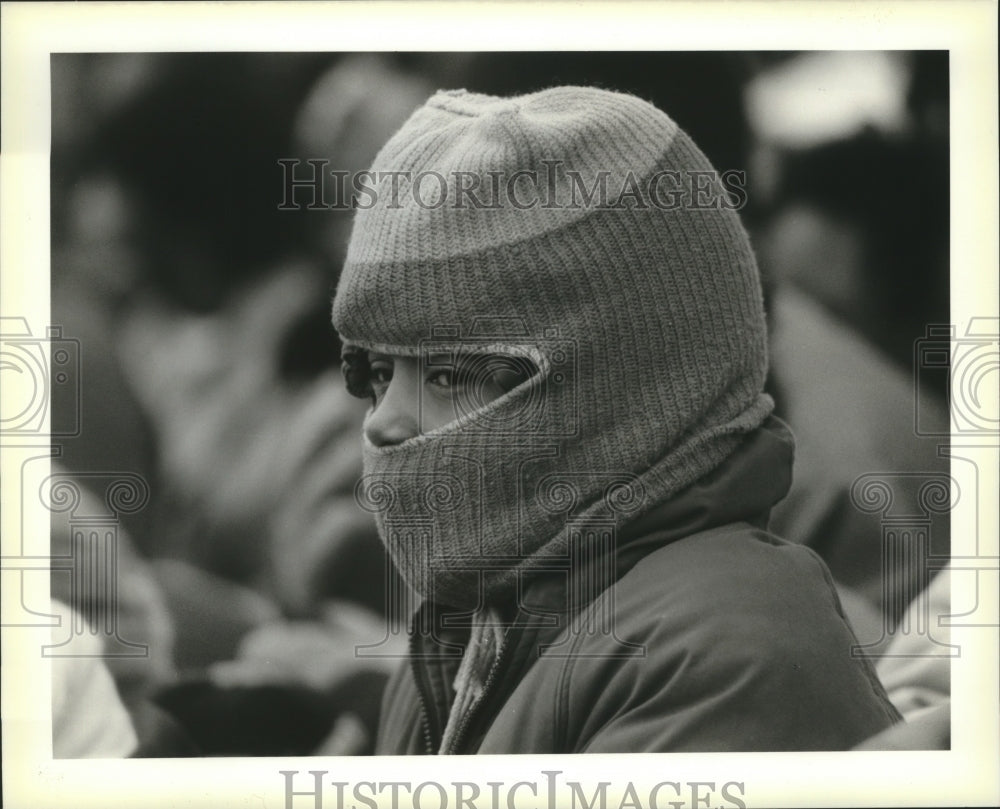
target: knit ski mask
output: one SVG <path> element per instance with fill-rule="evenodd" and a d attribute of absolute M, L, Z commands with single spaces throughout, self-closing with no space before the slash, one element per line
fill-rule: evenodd
<path fill-rule="evenodd" d="M 744 231 L 708 160 L 667 115 L 634 96 L 581 87 L 562 87 L 508 99 L 457 91 L 439 92 L 411 117 L 378 154 L 369 179 L 378 192 L 361 197 L 333 309 L 333 322 L 345 342 L 382 353 L 420 357 L 424 363 L 464 363 L 471 378 L 498 354 L 539 371 L 499 399 L 460 414 L 448 426 L 381 448 L 364 441 L 365 476 L 358 487 L 359 501 L 375 513 L 381 535 L 404 578 L 420 595 L 461 609 L 514 596 L 522 573 L 566 569 L 583 555 L 608 551 L 620 526 L 712 471 L 768 416 L 773 403 L 762 391 L 767 366 L 765 325 L 757 266 Z"/>

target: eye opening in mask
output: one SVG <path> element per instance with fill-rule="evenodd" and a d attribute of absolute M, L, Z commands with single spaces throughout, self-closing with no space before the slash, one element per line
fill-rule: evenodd
<path fill-rule="evenodd" d="M 432 383 L 439 374 L 446 374 L 451 395 L 449 400 L 454 420 L 466 430 L 473 428 L 495 434 L 510 431 L 517 432 L 537 420 L 542 390 L 539 385 L 541 366 L 535 359 L 536 351 L 531 347 L 494 344 L 471 350 L 462 345 L 446 350 L 436 350 L 422 355 L 422 365 Z"/>
<path fill-rule="evenodd" d="M 538 366 L 526 356 L 513 353 L 466 353 L 444 357 L 429 357 L 426 364 L 429 369 L 441 368 L 450 374 L 451 385 L 462 392 L 461 409 L 471 411 L 478 410 L 527 382 L 539 372 Z"/>
<path fill-rule="evenodd" d="M 528 382 L 540 373 L 538 365 L 524 353 L 506 351 L 501 346 L 494 352 L 469 352 L 460 350 L 439 351 L 421 356 L 420 376 L 425 390 L 440 399 L 451 401 L 457 418 L 474 413 Z M 377 404 L 378 374 L 372 352 L 361 345 L 345 343 L 342 350 L 342 371 L 348 392 L 358 398 L 368 399 Z M 408 355 L 385 351 L 385 359 L 391 362 L 405 359 Z M 383 387 L 393 375 L 390 369 L 385 380 Z"/>

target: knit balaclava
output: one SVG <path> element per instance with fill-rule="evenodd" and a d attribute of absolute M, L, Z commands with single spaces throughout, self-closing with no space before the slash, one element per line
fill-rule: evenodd
<path fill-rule="evenodd" d="M 468 379 L 488 370 L 488 357 L 507 356 L 514 366 L 530 361 L 539 373 L 488 404 L 457 413 L 455 422 L 392 445 L 376 447 L 364 439 L 365 476 L 358 487 L 359 500 L 376 515 L 380 533 L 404 578 L 422 597 L 467 609 L 515 597 L 527 577 L 543 570 L 564 571 L 585 557 L 610 550 L 621 526 L 715 469 L 773 409 L 763 390 L 767 362 L 765 325 L 758 269 L 736 211 L 705 156 L 666 114 L 634 96 L 590 88 L 559 87 L 519 97 L 501 98 L 461 91 L 438 92 L 416 111 L 377 156 L 368 181 L 378 192 L 362 194 L 333 309 L 333 323 L 345 342 L 382 353 L 418 357 L 428 364 L 465 363 Z"/>

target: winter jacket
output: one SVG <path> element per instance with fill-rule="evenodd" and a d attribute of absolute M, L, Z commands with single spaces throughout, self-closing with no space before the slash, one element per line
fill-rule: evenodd
<path fill-rule="evenodd" d="M 766 532 L 768 510 L 786 494 L 791 480 L 792 440 L 783 423 L 773 419 L 749 437 L 724 465 L 693 486 L 617 531 L 613 560 L 600 556 L 565 573 L 547 573 L 526 582 L 481 696 L 462 722 L 449 754 L 719 751 L 846 750 L 900 720 L 867 659 L 851 655 L 856 640 L 844 616 L 827 569 L 815 552 Z M 426 601 L 414 615 L 409 658 L 390 682 L 384 697 L 376 753 L 388 755 L 437 753 L 453 696 L 453 682 L 468 632 L 460 617 Z M 603 590 L 592 584 L 609 579 Z"/>

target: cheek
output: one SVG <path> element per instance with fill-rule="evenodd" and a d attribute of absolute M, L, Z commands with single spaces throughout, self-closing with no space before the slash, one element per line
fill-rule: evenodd
<path fill-rule="evenodd" d="M 426 392 L 420 403 L 420 431 L 426 433 L 444 426 L 454 421 L 461 412 L 451 400 L 447 400 Z"/>

